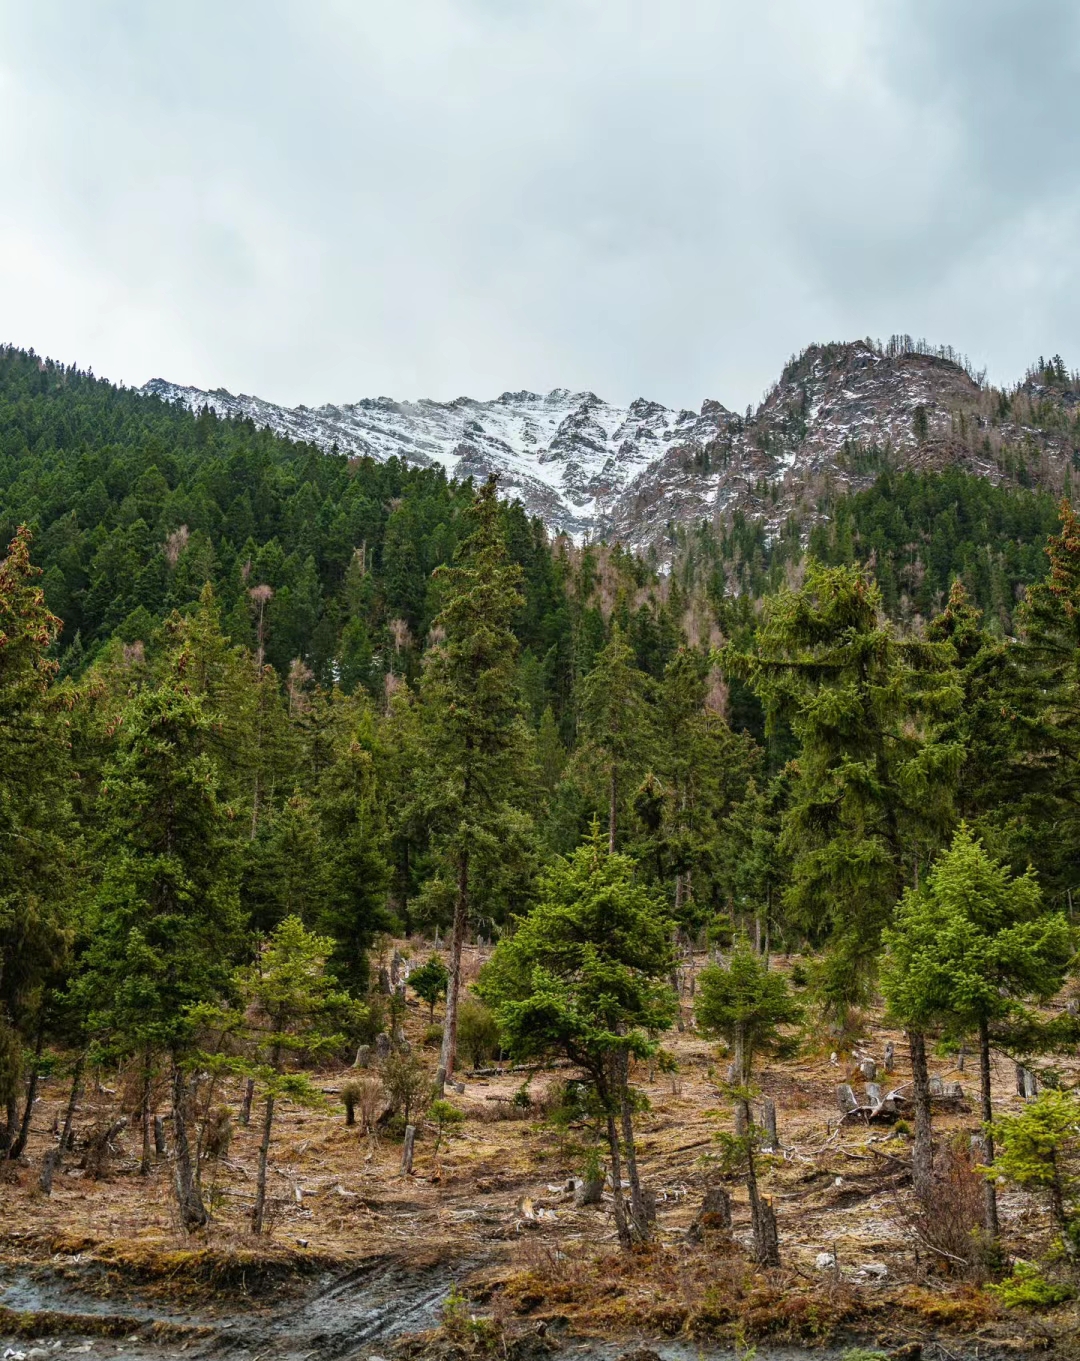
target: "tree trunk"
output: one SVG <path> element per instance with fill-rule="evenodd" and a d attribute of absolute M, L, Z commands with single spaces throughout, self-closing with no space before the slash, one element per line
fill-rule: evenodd
<path fill-rule="evenodd" d="M 39 1183 L 40 1189 L 46 1195 L 51 1195 L 52 1184 L 55 1173 L 61 1165 L 63 1154 L 71 1145 L 73 1119 L 80 1089 L 85 1056 L 79 1054 L 73 1070 L 72 1083 L 65 1115 L 64 1125 L 57 1145 L 46 1153 L 43 1163 Z"/>
<path fill-rule="evenodd" d="M 255 1080 L 249 1077 L 246 1081 L 244 1094 L 240 1114 L 240 1122 L 242 1126 L 247 1127 L 250 1123 L 251 1112 L 255 1086 Z"/>
<path fill-rule="evenodd" d="M 141 1096 L 140 1103 L 140 1117 L 142 1140 L 140 1167 L 140 1174 L 144 1176 L 149 1175 L 151 1164 L 151 1132 L 150 1109 L 151 1084 L 150 1054 L 148 1047 L 144 1052 Z"/>
<path fill-rule="evenodd" d="M 266 1194 L 268 1158 L 272 1129 L 275 1099 L 272 1092 L 267 1092 L 262 1135 L 259 1148 L 259 1153 L 255 1200 L 252 1216 L 252 1231 L 259 1235 L 263 1228 Z"/>
<path fill-rule="evenodd" d="M 908 1035 L 913 1082 L 913 1096 L 915 1123 L 912 1169 L 913 1182 L 916 1193 L 924 1202 L 928 1202 L 932 1194 L 933 1184 L 932 1169 L 933 1157 L 932 1116 L 930 1084 L 925 1049 L 925 1037 L 921 1031 L 909 1030 Z"/>
<path fill-rule="evenodd" d="M 412 1175 L 416 1127 L 410 1123 L 405 1129 L 401 1168 L 402 1175 Z"/>
<path fill-rule="evenodd" d="M 609 1103 L 607 1108 L 607 1131 L 611 1162 L 611 1173 L 613 1192 L 613 1207 L 617 1233 L 620 1244 L 624 1249 L 630 1249 L 633 1241 L 627 1219 L 622 1189 L 621 1162 L 618 1137 L 614 1115 Z"/>
<path fill-rule="evenodd" d="M 992 1117 L 990 1047 L 988 1021 L 983 1017 L 979 1025 L 981 1112 L 984 1125 L 984 1140 L 987 1164 L 993 1163 L 994 1151 L 992 1128 Z M 995 1181 L 987 1175 L 984 1182 L 984 1228 L 992 1240 L 998 1237 L 999 1230 Z"/>
<path fill-rule="evenodd" d="M 188 1232 L 205 1227 L 209 1218 L 196 1184 L 187 1127 L 188 1084 L 180 1067 L 175 1065 L 173 1079 L 173 1116 L 175 1147 L 175 1180 L 180 1218 L 183 1228 Z"/>
<path fill-rule="evenodd" d="M 617 782 L 617 766 L 613 760 L 610 768 L 609 783 L 609 854 L 614 854 L 616 846 Z"/>
<path fill-rule="evenodd" d="M 28 1080 L 26 1100 L 20 1125 L 8 1153 L 9 1160 L 15 1161 L 21 1156 L 27 1142 L 34 1104 L 36 1100 L 39 1081 L 39 1071 L 43 1042 L 45 1020 L 43 1007 L 36 1033 L 34 1060 Z"/>
<path fill-rule="evenodd" d="M 752 1229 L 755 1261 L 760 1265 L 777 1268 L 780 1263 L 775 1215 L 770 1205 L 761 1198 L 757 1182 L 752 1137 L 747 1143 L 747 1166 L 746 1183 L 751 1209 Z M 752 1135 L 753 1125 L 749 1103 L 743 1099 L 739 1103 L 744 1124 L 748 1135 Z"/>
<path fill-rule="evenodd" d="M 622 1143 L 626 1158 L 628 1179 L 630 1188 L 632 1232 L 637 1241 L 646 1242 L 649 1237 L 649 1225 L 637 1166 L 630 1097 L 628 1087 L 629 1055 L 623 1054 L 620 1058 L 620 1119 L 622 1131 Z"/>
<path fill-rule="evenodd" d="M 457 890 L 451 947 L 450 975 L 448 983 L 439 1066 L 436 1074 L 435 1093 L 439 1098 L 443 1095 L 445 1084 L 454 1071 L 456 1062 L 457 1023 L 462 954 L 467 923 L 469 877 L 469 851 L 462 850 L 459 857 Z"/>

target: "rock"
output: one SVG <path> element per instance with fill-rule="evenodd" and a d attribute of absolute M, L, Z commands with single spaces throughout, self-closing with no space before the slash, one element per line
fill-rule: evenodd
<path fill-rule="evenodd" d="M 818 1253 L 815 1259 L 815 1269 L 819 1271 L 833 1270 L 836 1266 L 836 1259 L 833 1253 L 824 1251 Z"/>
<path fill-rule="evenodd" d="M 879 1262 L 871 1262 L 863 1265 L 856 1274 L 859 1276 L 870 1279 L 883 1280 L 887 1278 L 889 1273 L 886 1265 Z"/>
<path fill-rule="evenodd" d="M 662 1361 L 660 1355 L 655 1351 L 646 1347 L 641 1347 L 622 1354 L 616 1361 Z"/>
<path fill-rule="evenodd" d="M 451 1082 L 450 1085 L 453 1091 L 458 1095 L 463 1095 L 466 1089 L 464 1083 L 458 1082 Z"/>

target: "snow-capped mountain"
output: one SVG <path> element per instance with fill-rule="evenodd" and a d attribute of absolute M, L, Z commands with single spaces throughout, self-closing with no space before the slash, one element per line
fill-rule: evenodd
<path fill-rule="evenodd" d="M 211 392 L 154 379 L 142 391 L 198 409 L 208 405 L 220 415 L 246 417 L 281 434 L 329 449 L 384 460 L 394 455 L 419 465 L 441 464 L 453 477 L 498 475 L 505 494 L 519 497 L 530 512 L 540 515 L 552 530 L 594 537 L 609 525 L 621 497 L 639 476 L 674 446 L 709 443 L 721 431 L 710 402 L 700 414 L 673 411 L 641 398 L 625 408 L 611 405 L 589 392 L 506 392 L 490 402 L 461 397 L 447 404 L 428 400 L 401 403 L 385 396 L 342 405 L 283 408 L 256 397 L 236 396 L 220 388 Z"/>
<path fill-rule="evenodd" d="M 1003 475 L 997 452 L 1005 440 L 1037 441 L 1047 475 L 1040 480 L 1053 484 L 1072 452 L 1038 431 L 1012 430 L 996 422 L 992 440 L 977 433 L 988 425 L 980 383 L 958 356 L 895 340 L 886 347 L 865 342 L 812 346 L 790 362 L 757 409 L 741 416 L 708 399 L 698 411 L 675 411 L 643 398 L 619 408 L 588 392 L 506 392 L 494 400 L 398 401 L 382 396 L 342 405 L 288 408 L 220 389 L 208 392 L 154 378 L 142 392 L 199 409 L 207 405 L 222 416 L 243 417 L 291 438 L 381 460 L 396 456 L 419 465 L 441 464 L 453 477 L 499 475 L 502 488 L 555 531 L 580 539 L 617 538 L 636 549 L 655 548 L 664 558 L 676 524 L 716 523 L 740 509 L 775 533 L 793 511 L 805 522 L 814 520 L 822 494 L 856 489 L 871 482 L 883 466 L 932 468 L 954 461 L 995 480 Z"/>

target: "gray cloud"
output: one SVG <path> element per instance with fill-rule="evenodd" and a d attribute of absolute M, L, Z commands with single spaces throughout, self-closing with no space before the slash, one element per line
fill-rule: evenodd
<path fill-rule="evenodd" d="M 155 375 L 308 404 L 371 395 L 488 396 L 510 387 L 588 386 L 615 400 L 641 395 L 695 407 L 706 394 L 738 407 L 757 398 L 789 353 L 811 341 L 904 330 L 952 342 L 1008 380 L 1038 353 L 1058 351 L 1080 364 L 1078 10 L 1067 0 L 936 0 L 734 3 L 718 0 L 404 0 L 376 7 L 345 0 L 191 0 L 183 5 L 0 1 L 0 335 L 135 384 Z"/>

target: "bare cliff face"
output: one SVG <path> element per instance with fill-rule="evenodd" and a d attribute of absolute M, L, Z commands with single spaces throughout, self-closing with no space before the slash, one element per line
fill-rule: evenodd
<path fill-rule="evenodd" d="M 1017 457 L 1030 481 L 1059 488 L 1072 461 L 1075 441 L 1068 422 L 1045 420 L 1046 403 L 1063 404 L 1030 377 L 1009 402 L 983 386 L 957 358 L 892 344 L 884 348 L 861 341 L 810 347 L 788 365 L 756 410 L 740 415 L 709 399 L 696 411 L 674 411 L 643 398 L 618 408 L 589 392 L 506 392 L 492 401 L 399 402 L 383 396 L 338 406 L 284 408 L 254 397 L 183 387 L 155 378 L 142 390 L 149 395 L 252 420 L 285 435 L 348 454 L 442 466 L 455 478 L 499 476 L 505 494 L 517 497 L 554 532 L 594 540 L 606 538 L 665 557 L 681 526 L 723 522 L 739 511 L 777 532 L 791 514 L 812 523 L 826 497 L 868 485 L 886 467 L 932 470 L 953 462 L 996 480 L 1015 475 Z"/>

